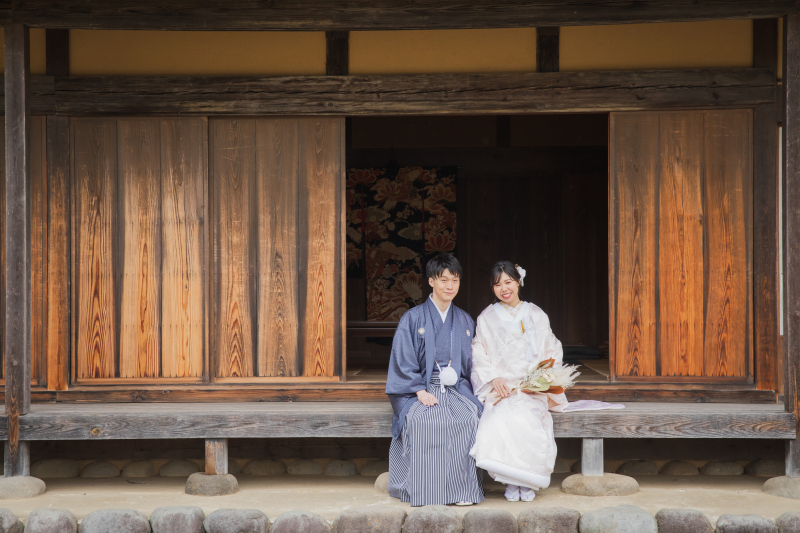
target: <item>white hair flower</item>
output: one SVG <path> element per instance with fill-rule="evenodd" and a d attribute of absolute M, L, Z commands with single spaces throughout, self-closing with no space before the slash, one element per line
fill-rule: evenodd
<path fill-rule="evenodd" d="M 522 266 L 516 265 L 515 266 L 515 267 L 518 272 L 520 276 L 520 286 L 524 286 L 524 279 L 526 276 L 526 270 L 521 267 Z"/>

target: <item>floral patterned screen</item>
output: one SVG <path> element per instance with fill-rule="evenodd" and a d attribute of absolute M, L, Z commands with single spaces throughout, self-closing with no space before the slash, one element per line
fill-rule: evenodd
<path fill-rule="evenodd" d="M 350 169 L 347 175 L 347 255 L 348 283 L 361 281 L 366 284 L 366 312 L 368 321 L 398 321 L 406 310 L 423 302 L 429 292 L 424 270 L 427 259 L 443 252 L 456 253 L 456 181 L 457 169 L 453 167 L 428 168 L 388 166 L 384 168 Z"/>

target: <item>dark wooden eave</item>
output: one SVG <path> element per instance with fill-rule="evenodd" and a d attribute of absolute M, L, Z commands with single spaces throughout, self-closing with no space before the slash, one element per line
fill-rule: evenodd
<path fill-rule="evenodd" d="M 798 0 L 643 0 L 631 1 L 609 0 L 416 0 L 179 0 L 19 0 L 12 2 L 6 0 L 0 14 L 3 23 L 20 22 L 34 27 L 98 29 L 217 30 L 368 30 L 502 28 L 689 21 L 720 19 L 745 19 L 775 17 L 798 10 Z"/>
<path fill-rule="evenodd" d="M 363 76 L 301 76 L 252 78 L 148 77 L 32 78 L 32 107 L 35 114 L 80 116 L 85 115 L 363 115 L 480 114 L 575 112 L 599 112 L 687 107 L 750 107 L 775 101 L 774 70 L 749 68 L 716 70 L 520 73 Z"/>

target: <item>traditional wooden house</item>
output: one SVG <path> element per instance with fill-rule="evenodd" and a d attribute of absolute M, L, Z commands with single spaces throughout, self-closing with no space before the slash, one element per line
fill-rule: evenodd
<path fill-rule="evenodd" d="M 511 256 L 528 267 L 530 297 L 545 308 L 564 343 L 608 354 L 588 365 L 596 377 L 578 384 L 569 396 L 627 402 L 626 410 L 565 414 L 556 416 L 556 436 L 585 438 L 584 475 L 602 474 L 602 438 L 785 438 L 788 476 L 800 477 L 797 381 L 800 357 L 800 206 L 800 6 L 793 0 L 586 2 L 579 8 L 563 2 L 284 2 L 25 0 L 0 6 L 5 32 L 5 140 L 3 341 L 6 415 L 0 419 L 7 477 L 28 475 L 31 440 L 202 438 L 207 441 L 207 474 L 225 473 L 228 437 L 390 437 L 391 417 L 380 360 L 399 314 L 425 296 L 421 268 L 428 254 L 455 250 L 467 268 L 461 304 L 474 314 L 490 301 L 482 278 L 494 260 Z"/>

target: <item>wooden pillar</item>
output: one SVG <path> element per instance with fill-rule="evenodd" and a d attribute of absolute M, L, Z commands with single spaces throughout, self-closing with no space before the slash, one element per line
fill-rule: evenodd
<path fill-rule="evenodd" d="M 560 27 L 537 27 L 537 72 L 558 72 L 560 68 L 560 58 L 559 54 L 560 46 Z"/>
<path fill-rule="evenodd" d="M 70 62 L 70 36 L 69 29 L 46 29 L 46 76 L 65 77 L 69 76 Z"/>
<path fill-rule="evenodd" d="M 800 405 L 798 401 L 798 378 L 800 374 L 800 13 L 791 13 L 784 18 L 783 88 L 785 102 L 783 120 L 783 219 L 784 303 L 784 330 L 785 384 L 784 397 L 786 411 L 796 413 L 800 422 Z M 786 474 L 791 477 L 800 477 L 800 439 L 787 441 Z"/>
<path fill-rule="evenodd" d="M 761 390 L 777 390 L 778 345 L 779 341 L 778 306 L 778 165 L 778 111 L 775 103 L 757 106 L 754 112 L 753 181 L 753 268 L 755 373 L 757 388 Z M 753 44 L 754 68 L 772 68 L 777 74 L 778 19 L 761 19 L 753 21 Z"/>
<path fill-rule="evenodd" d="M 582 476 L 604 476 L 603 439 L 593 438 L 583 438 L 582 443 L 581 472 Z"/>
<path fill-rule="evenodd" d="M 228 473 L 228 443 L 227 439 L 206 439 L 205 444 L 205 473 L 208 475 L 219 475 Z"/>
<path fill-rule="evenodd" d="M 5 477 L 20 476 L 29 474 L 29 459 L 26 446 L 19 443 L 19 417 L 28 413 L 30 405 L 31 330 L 30 208 L 30 129 L 31 125 L 29 91 L 29 30 L 24 24 L 5 25 L 5 76 L 6 224 L 6 249 L 5 366 L 5 404 L 8 417 L 8 440 L 5 447 Z"/>
<path fill-rule="evenodd" d="M 345 76 L 349 74 L 349 32 L 345 31 L 326 31 L 326 75 Z"/>

